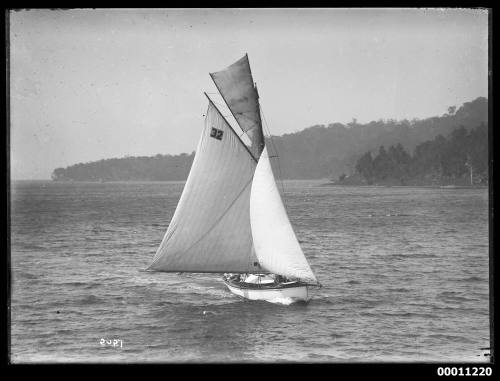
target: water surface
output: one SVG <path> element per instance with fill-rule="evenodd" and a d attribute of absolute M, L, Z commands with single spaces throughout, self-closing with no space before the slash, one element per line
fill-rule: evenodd
<path fill-rule="evenodd" d="M 314 271 L 324 287 L 316 292 L 309 303 L 287 305 L 243 300 L 230 293 L 217 275 L 173 274 L 141 272 L 151 261 L 172 216 L 183 187 L 183 182 L 133 183 L 67 183 L 21 181 L 12 184 L 11 240 L 12 289 L 11 294 L 11 358 L 13 362 L 253 362 L 298 361 L 303 362 L 458 361 L 486 361 L 480 348 L 489 347 L 488 270 L 488 195 L 486 189 L 461 189 L 390 187 L 347 187 L 323 186 L 317 181 L 285 181 L 284 188 L 286 207 L 303 249 Z M 101 339 L 122 339 L 122 346 L 101 345 Z"/>

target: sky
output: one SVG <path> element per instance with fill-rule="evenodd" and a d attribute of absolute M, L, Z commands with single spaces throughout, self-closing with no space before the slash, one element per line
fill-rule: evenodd
<path fill-rule="evenodd" d="M 405 119 L 422 118 L 444 114 L 450 106 L 459 106 L 480 96 L 488 97 L 488 12 L 479 9 L 126 9 L 83 10 L 26 10 L 10 12 L 10 66 L 10 170 L 12 179 L 49 179 L 54 168 L 115 157 L 189 153 L 195 149 L 203 124 L 203 116 L 207 108 L 206 91 L 216 102 L 223 103 L 208 73 L 224 69 L 248 52 L 253 77 L 259 89 L 261 107 L 268 130 L 274 135 L 295 132 L 314 125 L 351 122 L 354 117 L 360 124 L 381 119 Z"/>

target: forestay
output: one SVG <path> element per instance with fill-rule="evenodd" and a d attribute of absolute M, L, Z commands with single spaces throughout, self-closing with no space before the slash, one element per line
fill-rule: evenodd
<path fill-rule="evenodd" d="M 255 272 L 257 259 L 253 250 L 249 211 L 249 203 L 251 184 L 256 165 L 256 161 L 214 105 L 210 102 L 205 120 L 205 125 L 196 150 L 194 161 L 176 210 L 161 244 L 148 270 L 183 272 Z"/>
<path fill-rule="evenodd" d="M 219 91 L 242 130 L 244 130 L 251 140 L 251 150 L 255 158 L 258 158 L 262 150 L 264 143 L 260 113 L 258 98 L 258 93 L 254 85 L 249 63 L 248 56 L 245 56 L 224 70 L 210 74 Z"/>
<path fill-rule="evenodd" d="M 262 267 L 273 273 L 309 282 L 318 283 L 302 251 L 289 220 L 276 185 L 268 155 L 267 148 L 264 147 L 255 171 L 250 198 L 250 214 L 251 228 L 256 255 Z"/>

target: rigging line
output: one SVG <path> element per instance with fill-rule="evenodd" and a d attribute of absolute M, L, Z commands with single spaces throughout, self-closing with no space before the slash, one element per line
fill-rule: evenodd
<path fill-rule="evenodd" d="M 264 114 L 264 112 L 261 105 L 259 105 L 265 127 L 269 135 L 269 138 L 271 142 L 275 155 L 272 156 L 276 158 L 277 165 L 278 167 L 279 179 L 279 183 L 280 183 L 283 196 L 283 201 L 285 208 L 288 214 L 288 209 L 285 196 L 285 192 L 284 183 L 282 179 L 281 166 L 280 167 L 279 155 L 278 151 L 272 137 L 272 135 L 270 132 L 268 124 Z"/>
<path fill-rule="evenodd" d="M 269 156 L 275 158 L 276 158 L 277 166 L 278 166 L 279 182 L 281 189 L 283 197 L 282 198 L 287 214 L 289 213 L 288 207 L 287 200 L 285 196 L 286 194 L 285 189 L 284 182 L 282 178 L 282 174 L 280 162 L 278 152 L 271 135 L 269 130 L 267 127 L 267 129 L 269 133 L 271 143 L 276 154 L 276 155 Z"/>
<path fill-rule="evenodd" d="M 280 183 L 282 183 L 281 178 L 282 178 L 281 173 L 280 165 L 279 160 L 279 156 L 278 151 L 272 137 L 272 135 L 270 132 L 270 130 L 264 115 L 263 111 L 262 110 L 262 114 L 264 121 L 266 130 L 269 136 L 269 139 L 273 148 L 275 155 L 269 156 L 270 158 L 272 157 L 276 157 L 278 166 Z"/>

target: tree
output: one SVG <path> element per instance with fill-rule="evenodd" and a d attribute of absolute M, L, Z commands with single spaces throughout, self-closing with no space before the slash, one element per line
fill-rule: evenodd
<path fill-rule="evenodd" d="M 371 153 L 372 152 L 368 151 L 357 161 L 356 167 L 356 171 L 364 177 L 366 181 L 370 184 L 372 183 L 373 175 L 373 162 L 372 158 Z"/>
<path fill-rule="evenodd" d="M 384 146 L 380 146 L 378 154 L 373 160 L 373 174 L 375 178 L 383 180 L 389 177 L 393 170 L 393 164 L 391 159 L 385 150 Z"/>
<path fill-rule="evenodd" d="M 476 182 L 487 183 L 488 175 L 488 132 L 487 125 L 483 123 L 468 132 L 464 127 L 457 128 L 450 133 L 447 138 L 438 134 L 433 140 L 429 140 L 417 145 L 412 156 L 406 152 L 401 144 L 391 145 L 387 151 L 384 146 L 380 146 L 377 156 L 372 161 L 370 151 L 363 155 L 356 164 L 356 170 L 371 183 L 375 181 L 389 179 L 399 179 L 403 185 L 410 178 L 429 178 L 434 181 L 444 178 L 462 179 L 466 176 Z"/>

